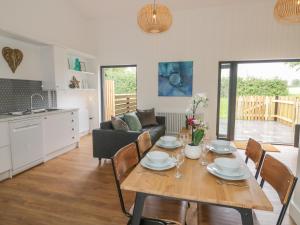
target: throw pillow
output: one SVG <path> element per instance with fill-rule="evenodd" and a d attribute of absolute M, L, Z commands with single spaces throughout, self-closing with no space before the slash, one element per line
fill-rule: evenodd
<path fill-rule="evenodd" d="M 128 113 L 124 115 L 124 119 L 126 123 L 131 131 L 140 131 L 142 128 L 142 126 L 138 118 L 135 113 Z"/>
<path fill-rule="evenodd" d="M 155 115 L 155 112 L 153 107 L 152 109 L 146 110 L 138 110 L 137 108 L 137 115 L 141 123 L 142 127 L 144 127 L 154 125 L 158 125 Z"/>
<path fill-rule="evenodd" d="M 117 117 L 112 117 L 111 119 L 113 128 L 116 130 L 119 130 L 128 131 L 129 129 L 128 125 L 121 119 Z"/>

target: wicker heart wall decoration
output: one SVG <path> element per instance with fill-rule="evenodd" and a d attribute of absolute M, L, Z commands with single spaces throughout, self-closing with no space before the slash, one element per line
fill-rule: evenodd
<path fill-rule="evenodd" d="M 23 54 L 21 50 L 17 49 L 13 49 L 9 47 L 4 47 L 2 50 L 2 54 L 4 58 L 8 64 L 14 74 L 17 68 L 21 63 L 23 59 Z"/>

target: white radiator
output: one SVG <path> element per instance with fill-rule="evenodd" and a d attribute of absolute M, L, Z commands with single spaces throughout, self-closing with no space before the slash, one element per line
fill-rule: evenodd
<path fill-rule="evenodd" d="M 164 116 L 166 121 L 166 134 L 172 134 L 170 135 L 178 134 L 185 125 L 185 119 L 186 121 L 185 114 L 186 113 L 182 113 L 164 112 L 156 112 L 157 116 Z M 203 113 L 197 113 L 195 118 L 199 118 L 203 120 L 204 116 Z M 191 116 L 190 114 L 189 117 Z"/>
<path fill-rule="evenodd" d="M 178 134 L 183 127 L 185 127 L 185 113 L 181 113 L 163 112 L 159 112 L 158 111 L 157 116 L 164 116 L 166 120 L 166 133 L 169 134 Z"/>

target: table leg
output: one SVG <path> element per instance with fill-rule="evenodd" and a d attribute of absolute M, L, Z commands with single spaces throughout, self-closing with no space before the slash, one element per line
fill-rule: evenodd
<path fill-rule="evenodd" d="M 131 221 L 131 225 L 140 225 L 140 223 L 142 215 L 144 204 L 144 202 L 146 195 L 142 193 L 137 193 L 136 195 L 135 204 Z"/>
<path fill-rule="evenodd" d="M 253 222 L 252 209 L 238 208 L 237 209 L 241 215 L 242 223 L 244 225 L 251 225 L 255 224 Z"/>

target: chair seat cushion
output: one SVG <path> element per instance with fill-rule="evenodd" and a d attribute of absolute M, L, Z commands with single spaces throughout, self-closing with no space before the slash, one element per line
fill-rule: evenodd
<path fill-rule="evenodd" d="M 242 222 L 240 213 L 236 210 L 235 209 L 218 206 L 208 205 L 202 204 L 198 204 L 198 224 L 205 225 L 242 225 Z M 260 225 L 254 212 L 253 214 L 253 219 L 254 225 Z"/>
<path fill-rule="evenodd" d="M 143 212 L 143 217 L 149 218 L 158 219 L 170 222 L 174 222 L 176 224 L 184 225 L 185 223 L 187 207 L 187 202 L 185 201 L 181 201 L 163 198 L 158 197 L 154 196 L 147 196 L 145 200 Z M 130 209 L 129 213 L 132 215 L 134 207 L 134 204 Z"/>

